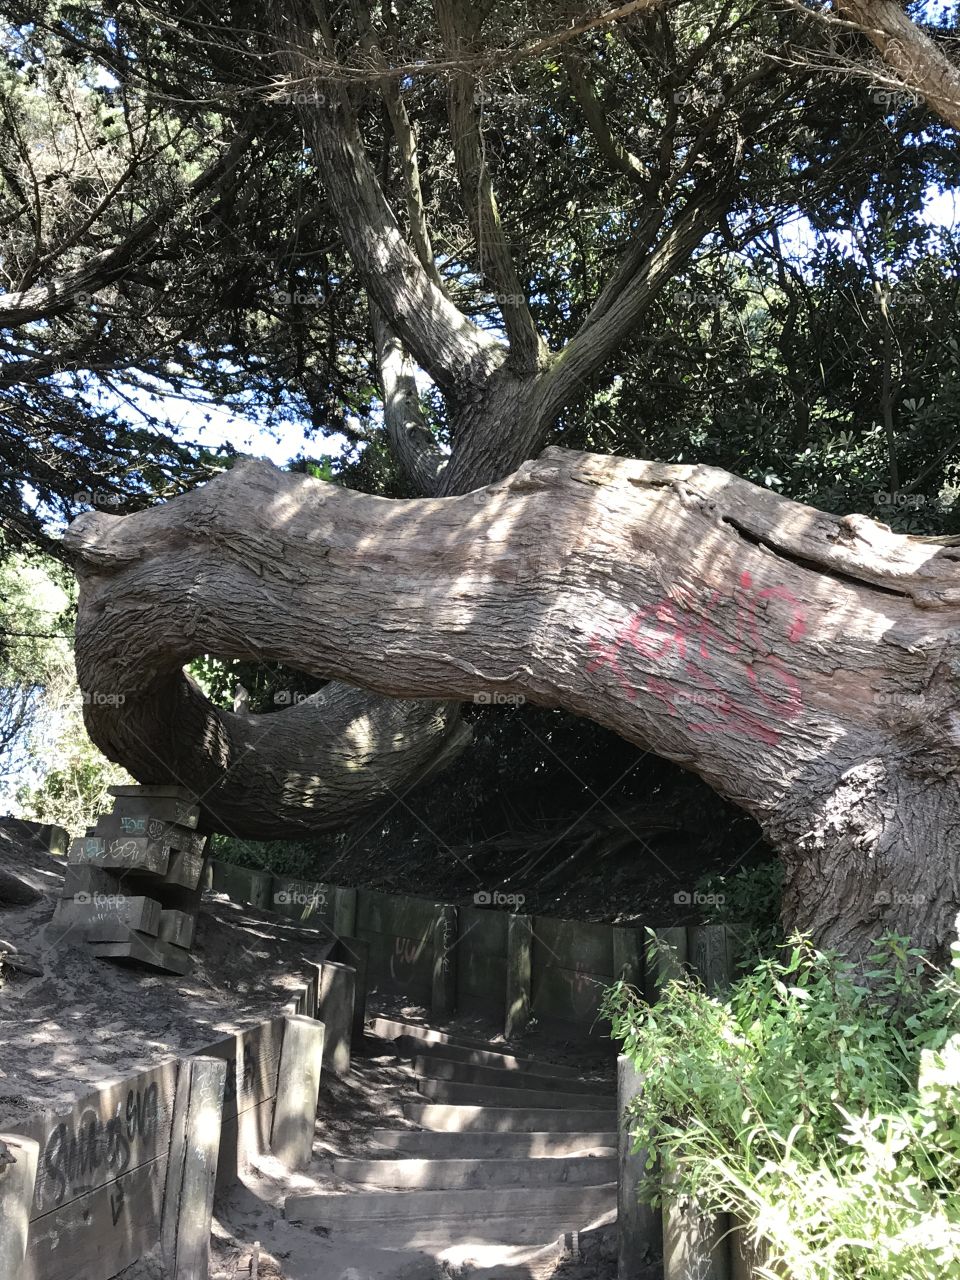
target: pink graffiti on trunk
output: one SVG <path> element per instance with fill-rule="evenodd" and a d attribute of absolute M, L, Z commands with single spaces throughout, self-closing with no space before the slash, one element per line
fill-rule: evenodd
<path fill-rule="evenodd" d="M 773 601 L 783 602 L 785 609 L 764 611 L 763 618 L 784 628 L 782 638 L 795 645 L 806 632 L 806 611 L 788 589 L 778 586 L 756 589 L 749 572 L 744 571 L 729 596 L 714 588 L 700 606 L 687 594 L 689 604 L 668 596 L 634 613 L 615 635 L 612 643 L 595 634 L 589 642 L 593 655 L 586 664 L 589 673 L 607 666 L 632 702 L 642 690 L 661 700 L 670 715 L 681 718 L 689 731 L 708 733 L 724 730 L 746 736 L 768 745 L 776 744 L 782 735 L 766 721 L 770 712 L 780 721 L 796 719 L 803 708 L 801 684 L 763 639 L 757 606 Z M 668 671 L 652 672 L 635 685 L 621 666 L 621 651 L 627 646 L 656 667 L 680 667 L 687 677 L 683 683 Z M 706 668 L 724 654 L 740 670 L 742 691 L 735 700 Z M 737 606 L 732 639 L 725 638 L 714 624 L 716 606 L 727 597 Z M 714 718 L 694 714 L 696 707 L 709 708 Z"/>

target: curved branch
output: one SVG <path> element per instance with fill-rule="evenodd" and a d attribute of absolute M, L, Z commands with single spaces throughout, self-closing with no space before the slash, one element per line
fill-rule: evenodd
<path fill-rule="evenodd" d="M 93 739 L 145 779 L 182 778 L 214 787 L 204 802 L 211 820 L 223 823 L 224 790 L 232 786 L 229 825 L 240 831 L 274 830 L 280 803 L 309 828 L 323 808 L 327 782 L 302 734 L 314 728 L 301 707 L 254 719 L 213 712 L 180 673 L 184 661 L 198 653 L 268 659 L 400 697 L 534 701 L 591 718 L 691 769 L 756 817 L 786 862 L 788 921 L 826 944 L 863 952 L 886 926 L 934 947 L 950 937 L 959 899 L 955 834 L 960 825 L 956 772 L 960 749 L 960 562 L 954 549 L 913 542 L 862 516 L 835 517 L 784 499 L 713 468 L 653 464 L 552 449 L 499 484 L 459 498 L 394 501 L 362 495 L 250 461 L 168 504 L 124 517 L 89 512 L 71 525 L 66 538 L 81 584 L 75 657 Z M 370 749 L 370 726 L 350 721 L 358 754 Z"/>
<path fill-rule="evenodd" d="M 471 322 L 444 294 L 406 241 L 366 155 L 344 88 L 331 81 L 324 81 L 324 95 L 297 94 L 297 108 L 346 247 L 368 293 L 414 358 L 446 393 L 462 392 L 464 384 L 483 384 L 503 362 L 506 353 L 502 345 Z M 311 55 L 313 22 L 303 0 L 286 0 L 278 37 L 281 57 L 293 84 L 315 83 L 317 62 Z"/>
<path fill-rule="evenodd" d="M 947 56 L 936 42 L 914 23 L 895 0 L 837 0 L 836 13 L 862 31 L 876 48 L 907 89 L 922 96 L 930 107 L 950 125 L 960 128 L 960 70 Z"/>
<path fill-rule="evenodd" d="M 645 181 L 649 176 L 646 168 L 638 158 L 614 136 L 601 104 L 589 80 L 582 72 L 579 59 L 574 53 L 568 52 L 564 55 L 563 64 L 571 88 L 599 150 L 612 166 L 634 183 Z"/>
<path fill-rule="evenodd" d="M 127 273 L 140 256 L 142 251 L 158 234 L 167 222 L 181 211 L 186 203 L 220 186 L 223 180 L 236 166 L 249 147 L 253 134 L 244 130 L 232 143 L 189 187 L 186 192 L 160 202 L 152 212 L 138 222 L 121 244 L 91 257 L 83 266 L 68 274 L 21 292 L 0 294 L 0 328 L 11 328 L 57 315 L 77 304 L 87 294 L 96 292 Z"/>
<path fill-rule="evenodd" d="M 390 329 L 376 305 L 370 304 L 371 325 L 380 373 L 384 408 L 384 422 L 391 449 L 418 495 L 430 496 L 436 493 L 441 470 L 446 461 L 426 423 L 417 386 L 414 368 L 399 339 Z"/>
<path fill-rule="evenodd" d="M 475 104 L 478 82 L 477 77 L 464 70 L 452 70 L 448 79 L 447 109 L 461 194 L 475 235 L 480 268 L 494 289 L 515 364 L 520 368 L 534 370 L 543 363 L 547 352 L 538 332 L 505 235 L 484 150 L 480 116 Z M 471 4 L 456 0 L 434 0 L 434 7 L 447 53 L 453 61 L 460 55 L 462 40 L 479 35 L 481 17 Z"/>

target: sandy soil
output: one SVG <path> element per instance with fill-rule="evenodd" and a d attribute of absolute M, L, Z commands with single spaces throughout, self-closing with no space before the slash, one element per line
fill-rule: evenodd
<path fill-rule="evenodd" d="M 325 949 L 315 933 L 207 894 L 198 924 L 193 972 L 180 979 L 94 959 L 77 937 L 59 938 L 50 921 L 62 885 L 63 863 L 0 823 L 0 867 L 37 895 L 33 902 L 0 907 L 0 1011 L 0 1130 L 17 1130 L 31 1112 L 70 1103 L 97 1085 L 155 1066 L 171 1056 L 193 1053 L 214 1040 L 278 1013 L 307 977 L 304 962 L 322 959 Z M 411 1127 L 402 1114 L 402 1101 L 418 1097 L 412 1074 L 385 1043 L 371 1042 L 347 1080 L 324 1082 L 310 1176 L 290 1174 L 270 1156 L 261 1157 L 215 1209 L 209 1280 L 423 1280 L 612 1280 L 616 1273 L 614 1228 L 608 1225 L 580 1234 L 578 1256 L 565 1258 L 555 1244 L 540 1250 L 453 1246 L 437 1256 L 416 1250 L 390 1251 L 376 1242 L 336 1242 L 325 1231 L 286 1223 L 281 1206 L 290 1192 L 336 1187 L 327 1159 L 339 1154 L 360 1154 L 370 1146 L 367 1132 L 374 1127 Z M 554 1039 L 536 1029 L 509 1047 L 516 1053 L 574 1065 L 597 1080 L 611 1080 L 615 1067 L 611 1044 L 601 1041 L 590 1047 Z M 367 1012 L 426 1024 L 427 1011 L 404 1000 L 372 996 Z M 507 1047 L 495 1029 L 475 1019 L 455 1019 L 447 1029 L 490 1040 L 493 1047 Z M 121 1272 L 121 1280 L 164 1280 L 159 1260 L 151 1254 Z"/>
<path fill-rule="evenodd" d="M 322 960 L 325 949 L 317 935 L 251 909 L 240 909 L 221 896 L 207 894 L 198 921 L 192 972 L 180 978 L 95 959 L 76 934 L 63 936 L 50 923 L 61 888 L 64 862 L 18 838 L 0 824 L 0 865 L 40 894 L 33 904 L 0 907 L 0 950 L 7 953 L 0 990 L 0 1130 L 17 1131 L 28 1114 L 74 1100 L 98 1085 L 158 1065 L 173 1056 L 193 1053 L 216 1040 L 279 1013 L 307 978 L 304 962 Z"/>

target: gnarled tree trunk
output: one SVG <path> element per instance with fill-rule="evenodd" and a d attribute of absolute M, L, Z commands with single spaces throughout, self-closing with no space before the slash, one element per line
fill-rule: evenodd
<path fill-rule="evenodd" d="M 212 821 L 227 794 L 233 829 L 254 831 L 273 793 L 312 795 L 321 783 L 306 742 L 298 770 L 268 773 L 223 759 L 213 715 L 186 686 L 181 666 L 197 653 L 251 654 L 405 699 L 528 698 L 593 719 L 690 769 L 756 817 L 787 866 L 786 922 L 854 954 L 887 926 L 932 947 L 946 943 L 959 904 L 960 550 L 898 535 L 864 516 L 835 517 L 787 500 L 713 468 L 662 465 L 551 449 L 500 483 L 461 497 L 396 502 L 362 495 L 252 461 L 165 505 L 124 518 L 89 512 L 66 535 L 81 584 L 76 659 L 91 736 L 108 754 L 140 772 L 192 782 L 230 765 L 206 803 Z M 263 735 L 285 735 L 290 709 L 262 718 Z M 209 726 L 195 735 L 178 715 L 192 701 L 192 722 Z"/>

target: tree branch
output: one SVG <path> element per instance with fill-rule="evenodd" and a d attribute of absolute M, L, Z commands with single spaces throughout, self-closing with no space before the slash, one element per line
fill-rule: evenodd
<path fill-rule="evenodd" d="M 506 353 L 503 346 L 468 320 L 439 288 L 403 236 L 365 152 L 344 88 L 326 79 L 323 100 L 310 102 L 307 92 L 297 94 L 298 111 L 348 251 L 367 291 L 411 354 L 445 392 L 453 395 L 470 385 L 483 384 L 503 362 Z M 317 63 L 311 52 L 315 23 L 302 0 L 287 0 L 279 34 L 281 57 L 293 84 L 316 83 Z"/>
<path fill-rule="evenodd" d="M 600 369 L 634 328 L 646 308 L 666 282 L 690 256 L 729 204 L 729 194 L 722 188 L 689 200 L 672 227 L 665 232 L 656 246 L 650 251 L 646 235 L 642 235 L 624 259 L 619 269 L 604 288 L 581 327 L 540 379 L 538 418 L 544 421 L 552 420 L 568 402 Z"/>
<path fill-rule="evenodd" d="M 600 152 L 614 168 L 618 170 L 634 183 L 644 181 L 648 176 L 647 169 L 634 154 L 614 137 L 601 104 L 589 80 L 583 73 L 576 53 L 566 52 L 563 60 L 564 68 L 572 90 Z"/>
<path fill-rule="evenodd" d="M 141 249 L 152 240 L 169 220 L 182 210 L 184 204 L 219 186 L 224 178 L 234 169 L 249 146 L 253 135 L 251 130 L 244 130 L 218 158 L 191 184 L 186 193 L 160 202 L 152 212 L 138 222 L 122 243 L 92 257 L 75 271 L 24 291 L 0 294 L 0 328 L 11 328 L 57 315 L 76 305 L 82 295 L 96 292 L 125 274 L 138 258 Z"/>
<path fill-rule="evenodd" d="M 938 44 L 910 19 L 900 6 L 892 0 L 837 0 L 836 11 L 840 17 L 852 23 L 864 33 L 888 64 L 897 74 L 906 88 L 921 95 L 930 107 L 950 125 L 960 129 L 960 70 L 946 55 Z"/>
<path fill-rule="evenodd" d="M 384 407 L 384 422 L 391 449 L 418 495 L 431 496 L 436 493 L 441 469 L 445 461 L 425 420 L 412 362 L 376 305 L 372 303 L 370 308 L 371 324 L 380 373 Z"/>
<path fill-rule="evenodd" d="M 466 70 L 450 70 L 448 77 L 447 110 L 461 193 L 475 236 L 480 268 L 493 289 L 502 315 L 514 363 L 520 368 L 533 370 L 542 365 L 546 352 L 539 335 L 505 235 L 484 151 L 480 117 L 476 107 L 477 77 Z M 480 28 L 476 12 L 459 0 L 434 0 L 434 6 L 447 54 L 454 64 L 460 55 L 463 41 L 477 38 Z"/>

